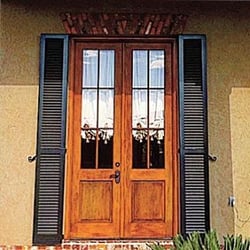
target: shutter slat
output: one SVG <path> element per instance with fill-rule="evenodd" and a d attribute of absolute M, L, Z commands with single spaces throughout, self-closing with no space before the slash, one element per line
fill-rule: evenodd
<path fill-rule="evenodd" d="M 41 40 L 41 49 L 39 105 L 38 134 L 37 155 L 36 177 L 35 198 L 34 220 L 33 239 L 33 244 L 37 245 L 46 244 L 56 244 L 60 243 L 62 236 L 63 197 L 64 175 L 65 137 L 66 103 L 67 79 L 68 36 L 62 36 L 42 35 Z"/>
<path fill-rule="evenodd" d="M 209 229 L 209 211 L 208 188 L 208 171 L 207 118 L 206 88 L 205 47 L 205 36 L 186 36 L 184 35 L 179 37 L 179 72 L 180 108 L 180 145 L 181 167 L 181 202 L 182 233 L 185 235 L 195 231 L 204 232 Z"/>

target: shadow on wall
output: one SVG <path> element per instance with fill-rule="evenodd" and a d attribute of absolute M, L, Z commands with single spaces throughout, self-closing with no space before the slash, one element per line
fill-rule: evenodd
<path fill-rule="evenodd" d="M 248 235 L 250 231 L 250 223 L 240 224 L 241 228 L 237 228 L 237 222 L 239 225 L 239 217 L 241 221 L 248 217 L 244 214 L 249 210 L 249 206 L 246 205 L 247 201 L 246 197 L 243 197 L 248 189 L 249 175 L 246 171 L 249 167 L 249 157 L 247 153 L 249 146 L 249 129 L 243 124 L 250 123 L 247 107 L 249 107 L 249 99 L 250 79 L 249 70 L 250 64 L 248 59 L 250 56 L 250 47 L 249 43 L 250 33 L 248 26 L 249 18 L 246 18 L 245 13 L 237 9 L 223 13 L 219 16 L 211 16 L 206 23 L 210 28 L 207 34 L 208 40 L 208 82 L 209 140 L 209 152 L 217 156 L 218 160 L 215 162 L 210 162 L 210 183 L 211 217 L 212 227 L 216 229 L 220 235 L 230 233 L 240 233 Z M 228 206 L 228 196 L 236 196 L 236 201 L 235 208 Z M 245 173 L 246 182 L 239 182 L 239 173 Z M 237 205 L 239 212 L 244 211 L 241 217 L 237 216 Z M 243 155 L 247 160 L 244 165 L 241 159 Z M 240 204 L 243 198 L 245 201 L 245 205 Z M 219 219 L 224 217 L 224 220 Z"/>
<path fill-rule="evenodd" d="M 235 225 L 235 233 L 240 233 L 246 236 L 250 236 L 250 185 L 249 187 L 250 179 L 250 156 L 249 152 L 250 146 L 250 126 L 249 128 L 250 120 L 250 86 L 248 87 L 233 87 L 231 93 L 229 97 L 230 111 L 231 144 L 232 165 L 233 177 L 233 192 L 232 194 L 235 198 L 235 205 L 233 209 L 234 213 Z"/>

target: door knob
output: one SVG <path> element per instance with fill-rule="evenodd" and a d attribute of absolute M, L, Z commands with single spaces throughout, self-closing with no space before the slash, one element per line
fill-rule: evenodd
<path fill-rule="evenodd" d="M 115 166 L 118 167 L 120 167 L 120 162 L 115 162 Z"/>
<path fill-rule="evenodd" d="M 118 170 L 116 170 L 115 173 L 110 175 L 110 178 L 114 178 L 115 179 L 115 183 L 118 184 L 120 183 L 120 171 Z"/>

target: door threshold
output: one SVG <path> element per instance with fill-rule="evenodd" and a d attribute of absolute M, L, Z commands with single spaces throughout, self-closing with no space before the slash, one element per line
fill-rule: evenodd
<path fill-rule="evenodd" d="M 61 245 L 67 249 L 77 249 L 79 246 L 81 249 L 88 250 L 148 250 L 150 249 L 149 245 L 156 243 L 165 247 L 165 249 L 169 249 L 173 246 L 173 242 L 172 238 L 167 238 L 169 239 L 79 239 L 63 240 Z"/>

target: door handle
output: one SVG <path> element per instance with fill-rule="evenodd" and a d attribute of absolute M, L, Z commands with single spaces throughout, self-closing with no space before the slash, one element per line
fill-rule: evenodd
<path fill-rule="evenodd" d="M 110 178 L 114 178 L 115 179 L 115 183 L 118 184 L 120 183 L 120 171 L 118 170 L 116 170 L 115 173 L 110 175 Z"/>

